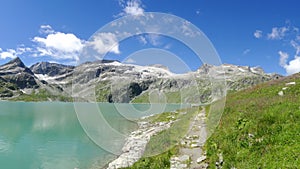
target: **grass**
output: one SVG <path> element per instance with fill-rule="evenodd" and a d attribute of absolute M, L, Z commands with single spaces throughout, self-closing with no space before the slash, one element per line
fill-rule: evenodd
<path fill-rule="evenodd" d="M 16 85 L 9 82 L 6 82 L 0 81 L 0 97 L 12 97 L 13 95 L 13 91 L 16 91 L 17 90 L 17 86 Z"/>
<path fill-rule="evenodd" d="M 243 91 L 229 94 L 227 100 L 224 112 L 219 125 L 214 133 L 208 140 L 206 144 L 207 155 L 210 168 L 215 168 L 215 162 L 218 161 L 218 154 L 222 153 L 224 160 L 223 168 L 230 168 L 234 167 L 239 168 L 296 168 L 300 166 L 300 77 L 299 73 L 293 77 L 287 78 L 262 84 Z M 278 93 L 284 87 L 289 87 L 284 91 L 284 96 L 279 96 Z M 285 83 L 295 81 L 297 85 L 286 86 Z"/>
<path fill-rule="evenodd" d="M 30 94 L 26 94 L 20 91 L 20 89 L 16 86 L 18 85 L 9 82 L 5 82 L 0 80 L 0 96 L 12 101 L 49 101 L 50 98 L 50 100 L 61 101 L 72 101 L 72 98 L 70 97 L 65 96 L 61 95 L 56 95 L 52 94 L 45 89 L 33 89 L 31 93 Z"/>
<path fill-rule="evenodd" d="M 175 91 L 177 92 L 165 92 L 165 98 L 166 100 L 160 96 L 159 96 L 156 94 L 152 94 L 151 96 L 153 100 L 150 101 L 153 103 L 164 103 L 166 101 L 168 103 L 180 103 L 181 101 L 181 96 L 180 91 Z M 132 103 L 150 103 L 149 99 L 150 95 L 149 92 L 145 92 L 143 93 L 137 97 L 133 99 Z"/>
<path fill-rule="evenodd" d="M 193 87 L 185 88 L 180 90 L 174 91 L 169 91 L 167 90 L 163 92 L 164 95 L 157 96 L 159 95 L 155 94 L 152 93 L 151 98 L 152 99 L 151 102 L 154 103 L 165 103 L 163 102 L 170 103 L 194 103 L 205 102 L 209 100 L 208 97 L 209 99 L 210 94 L 211 94 L 209 89 L 203 89 L 199 87 L 198 90 L 196 86 L 191 86 Z M 131 101 L 134 103 L 150 103 L 149 99 L 150 95 L 149 91 L 147 91 L 136 97 Z"/>
<path fill-rule="evenodd" d="M 73 98 L 61 95 L 55 95 L 51 94 L 45 89 L 41 89 L 37 92 L 33 90 L 31 94 L 27 94 L 21 93 L 20 96 L 13 98 L 12 98 L 8 100 L 17 101 L 28 101 L 26 102 L 33 101 L 49 101 L 49 99 L 57 101 L 60 101 L 71 102 Z"/>
<path fill-rule="evenodd" d="M 172 112 L 163 113 L 153 117 L 150 120 L 153 122 L 163 122 L 169 120 L 170 116 L 174 116 L 176 120 L 169 129 L 163 131 L 152 137 L 146 147 L 144 155 L 141 159 L 132 166 L 125 169 L 138 169 L 142 168 L 153 169 L 170 169 L 170 158 L 175 155 L 177 155 L 179 151 L 179 147 L 178 142 L 185 136 L 189 129 L 190 123 L 196 114 L 200 111 L 200 107 L 192 107 L 194 108 L 185 109 L 181 110 L 176 113 Z"/>
<path fill-rule="evenodd" d="M 149 157 L 143 157 L 137 162 L 132 166 L 124 169 L 170 169 L 170 159 L 171 157 L 179 152 L 179 150 L 178 146 L 176 146 L 166 152 L 163 153 L 155 156 Z"/>
<path fill-rule="evenodd" d="M 95 91 L 96 97 L 97 102 L 109 102 L 110 89 L 110 85 L 108 81 L 101 81 L 101 83 L 100 83 L 95 87 Z"/>

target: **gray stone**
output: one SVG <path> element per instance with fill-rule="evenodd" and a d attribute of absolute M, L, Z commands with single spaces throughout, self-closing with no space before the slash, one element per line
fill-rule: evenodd
<path fill-rule="evenodd" d="M 198 158 L 197 159 L 197 163 L 200 163 L 204 161 L 207 157 L 206 156 L 202 156 Z"/>
<path fill-rule="evenodd" d="M 184 162 L 188 161 L 190 158 L 188 155 L 184 155 L 180 157 L 179 156 L 179 161 Z"/>

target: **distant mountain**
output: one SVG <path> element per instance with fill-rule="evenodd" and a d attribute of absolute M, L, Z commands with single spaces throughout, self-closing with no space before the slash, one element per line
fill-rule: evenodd
<path fill-rule="evenodd" d="M 54 63 L 43 62 L 37 63 L 28 68 L 23 63 L 19 58 L 17 58 L 4 65 L 0 66 L 0 81 L 2 85 L 0 92 L 0 98 L 5 99 L 24 100 L 24 95 L 28 101 L 33 97 L 37 100 L 71 100 L 71 95 L 78 101 L 122 102 L 160 102 L 164 101 L 169 103 L 184 102 L 188 103 L 191 102 L 208 102 L 212 100 L 211 86 L 213 82 L 211 77 L 218 79 L 226 78 L 227 85 L 227 89 L 234 91 L 243 89 L 253 85 L 281 77 L 280 75 L 264 73 L 262 69 L 257 67 L 239 66 L 226 64 L 218 66 L 209 65 L 205 64 L 196 71 L 183 74 L 175 74 L 169 71 L 166 67 L 162 65 L 142 66 L 130 64 L 124 64 L 117 61 L 104 60 L 102 61 L 88 62 L 75 67 Z M 5 87 L 5 84 L 15 87 Z"/>
<path fill-rule="evenodd" d="M 75 67 L 73 66 L 68 66 L 60 64 L 54 63 L 44 62 L 40 62 L 31 66 L 30 69 L 34 74 L 41 74 L 45 75 L 52 76 L 62 75 L 73 71 Z"/>
<path fill-rule="evenodd" d="M 37 83 L 35 80 L 34 74 L 30 69 L 26 67 L 22 61 L 18 58 L 12 60 L 6 64 L 0 66 L 0 76 L 3 82 L 4 81 L 9 82 L 15 84 L 18 88 L 22 89 L 27 88 L 34 88 L 38 87 Z"/>

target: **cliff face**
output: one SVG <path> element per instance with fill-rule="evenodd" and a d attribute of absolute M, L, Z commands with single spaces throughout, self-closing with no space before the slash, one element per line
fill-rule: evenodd
<path fill-rule="evenodd" d="M 163 100 L 167 102 L 208 102 L 212 97 L 211 86 L 215 79 L 226 79 L 228 90 L 240 90 L 256 84 L 264 82 L 272 79 L 281 77 L 280 75 L 272 74 L 266 74 L 261 68 L 245 66 L 239 66 L 226 64 L 218 66 L 209 65 L 205 64 L 196 71 L 183 74 L 175 74 L 169 71 L 166 67 L 154 65 L 152 66 L 143 66 L 128 64 L 124 64 L 117 61 L 104 61 L 88 62 L 75 67 L 54 63 L 43 62 L 37 63 L 28 68 L 23 63 L 18 57 L 8 63 L 0 66 L 0 81 L 3 85 L 0 97 L 17 97 L 16 92 L 12 91 L 17 91 L 22 94 L 25 89 L 35 90 L 35 92 L 42 90 L 46 91 L 50 95 L 63 95 L 68 97 L 72 96 L 81 100 L 90 101 L 113 102 L 120 102 L 125 103 L 132 102 L 148 102 L 151 94 L 153 102 L 159 102 Z M 2 92 L 7 90 L 13 92 L 8 95 Z M 4 84 L 15 87 L 7 88 Z"/>
<path fill-rule="evenodd" d="M 2 82 L 8 82 L 14 84 L 19 88 L 21 89 L 28 88 L 37 88 L 38 86 L 34 74 L 30 69 L 26 67 L 22 61 L 18 58 L 12 60 L 6 64 L 0 66 L 0 76 L 2 80 Z"/>
<path fill-rule="evenodd" d="M 65 74 L 69 73 L 73 71 L 75 67 L 73 66 L 68 66 L 60 64 L 54 63 L 44 62 L 40 62 L 31 66 L 30 69 L 34 74 L 41 74 L 51 76 L 56 76 Z"/>

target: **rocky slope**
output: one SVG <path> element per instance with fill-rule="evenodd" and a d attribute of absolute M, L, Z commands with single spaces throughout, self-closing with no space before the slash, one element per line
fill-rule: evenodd
<path fill-rule="evenodd" d="M 33 73 L 29 68 L 27 68 L 19 58 L 17 58 L 13 60 L 4 65 L 0 66 L 0 76 L 2 81 L 6 81 L 15 84 L 18 88 L 22 89 L 27 88 L 35 88 L 38 86 Z"/>
<path fill-rule="evenodd" d="M 171 103 L 178 102 L 186 102 L 191 103 L 208 102 L 214 99 L 211 90 L 213 85 L 217 85 L 218 79 L 226 78 L 227 86 L 227 90 L 240 90 L 256 84 L 280 77 L 279 75 L 271 74 L 267 74 L 260 68 L 255 68 L 225 64 L 220 66 L 214 66 L 205 64 L 196 71 L 183 74 L 175 74 L 171 72 L 165 67 L 156 65 L 148 66 L 141 66 L 129 64 L 125 64 L 115 61 L 104 60 L 102 61 L 88 62 L 75 67 L 52 63 L 45 62 L 37 63 L 28 68 L 24 65 L 20 59 L 17 58 L 4 65 L 0 66 L 0 82 L 2 85 L 0 92 L 0 97 L 5 99 L 14 98 L 21 100 L 18 96 L 22 94 L 29 94 L 29 91 L 37 93 L 42 90 L 45 94 L 44 99 L 49 100 L 54 96 L 74 97 L 76 101 L 125 102 L 167 102 Z M 220 89 L 219 96 L 224 95 L 224 91 Z"/>
<path fill-rule="evenodd" d="M 74 70 L 74 66 L 70 66 L 54 63 L 44 62 L 40 62 L 31 66 L 30 69 L 34 74 L 41 74 L 46 75 L 51 77 L 56 76 L 57 76 L 70 73 L 71 72 Z"/>
<path fill-rule="evenodd" d="M 13 97 L 14 96 L 19 94 L 20 90 L 25 90 L 23 89 L 29 88 L 33 89 L 38 88 L 38 85 L 34 76 L 33 72 L 23 64 L 23 62 L 18 58 L 17 58 L 1 66 L 0 67 L 0 86 L 1 84 L 0 91 L 0 97 L 5 98 Z"/>

